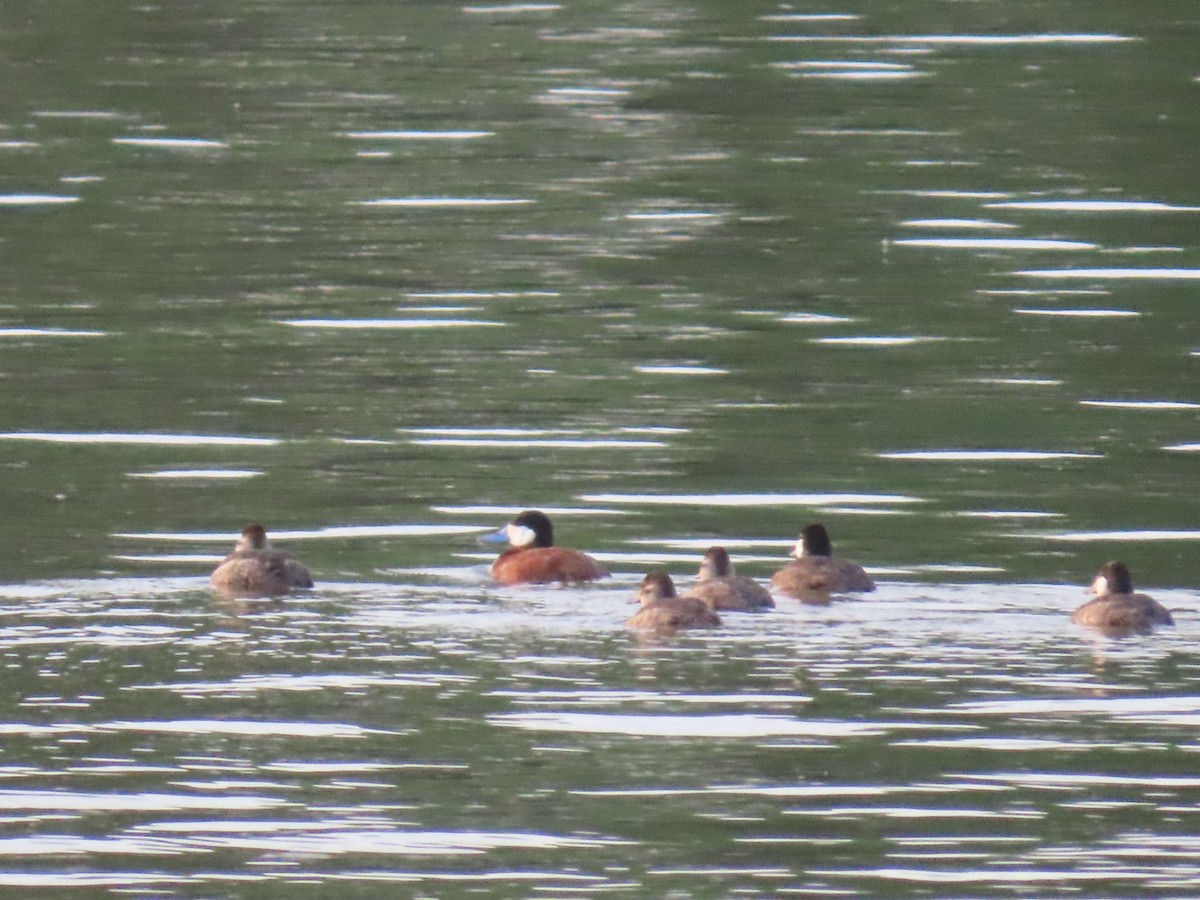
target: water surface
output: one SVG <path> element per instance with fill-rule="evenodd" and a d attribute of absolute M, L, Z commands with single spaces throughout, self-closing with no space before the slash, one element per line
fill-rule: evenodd
<path fill-rule="evenodd" d="M 73 1 L 5 8 L 0 36 L 0 296 L 0 631 L 9 688 L 0 726 L 0 885 L 24 894 L 299 897 L 411 892 L 434 896 L 1181 895 L 1195 894 L 1196 590 L 1197 337 L 1196 8 L 1179 0 L 1137 10 L 1076 2 L 800 9 L 723 3 L 251 4 L 134 5 L 105 11 Z M 819 519 L 881 582 L 870 598 L 728 618 L 720 631 L 648 643 L 624 632 L 634 586 L 651 566 L 687 585 L 706 546 L 727 542 L 743 574 L 769 577 L 806 522 Z M 615 575 L 595 589 L 496 590 L 477 536 L 528 506 L 549 510 L 561 542 L 593 551 Z M 318 590 L 285 603 L 216 603 L 205 576 L 246 521 L 258 520 L 317 573 Z M 1176 613 L 1175 630 L 1110 642 L 1067 622 L 1097 564 L 1115 556 Z"/>

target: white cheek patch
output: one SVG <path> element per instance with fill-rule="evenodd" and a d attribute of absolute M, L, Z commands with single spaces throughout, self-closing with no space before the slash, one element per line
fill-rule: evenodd
<path fill-rule="evenodd" d="M 536 539 L 536 533 L 528 527 L 510 524 L 506 528 L 506 534 L 511 545 L 515 547 L 523 547 L 534 543 Z"/>
<path fill-rule="evenodd" d="M 1102 575 L 1098 575 L 1094 581 L 1092 587 L 1093 593 L 1099 596 L 1109 593 L 1109 587 L 1107 578 Z"/>
<path fill-rule="evenodd" d="M 795 545 L 792 552 L 792 556 L 796 558 L 801 558 L 806 555 L 804 547 L 803 541 L 801 538 Z"/>

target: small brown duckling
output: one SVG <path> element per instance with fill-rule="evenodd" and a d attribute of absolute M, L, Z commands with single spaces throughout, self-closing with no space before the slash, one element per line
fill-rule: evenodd
<path fill-rule="evenodd" d="M 701 600 L 712 610 L 755 610 L 775 607 L 775 603 L 769 592 L 751 578 L 735 575 L 733 565 L 726 549 L 715 545 L 706 552 L 699 570 L 697 583 L 684 595 Z"/>
<path fill-rule="evenodd" d="M 670 630 L 694 627 L 713 627 L 721 624 L 720 617 L 701 601 L 693 598 L 678 596 L 673 582 L 669 575 L 663 572 L 650 572 L 642 581 L 638 596 L 642 608 L 625 622 L 628 627 L 641 629 Z"/>
<path fill-rule="evenodd" d="M 1090 588 L 1096 597 L 1073 612 L 1070 619 L 1074 623 L 1110 631 L 1147 631 L 1156 625 L 1174 625 L 1174 620 L 1170 612 L 1150 596 L 1134 592 L 1131 575 L 1127 566 L 1123 562 L 1113 561 L 1104 564 L 1099 570 Z"/>
<path fill-rule="evenodd" d="M 212 586 L 226 595 L 242 598 L 267 597 L 282 595 L 298 588 L 312 588 L 313 581 L 307 568 L 289 554 L 273 549 L 262 524 L 252 523 L 245 527 L 233 550 L 209 577 Z"/>
<path fill-rule="evenodd" d="M 860 565 L 849 560 L 833 556 L 831 541 L 823 524 L 813 523 L 805 526 L 793 551 L 794 559 L 774 574 L 771 581 L 776 589 L 800 599 L 832 593 L 868 592 L 875 590 L 875 584 Z"/>

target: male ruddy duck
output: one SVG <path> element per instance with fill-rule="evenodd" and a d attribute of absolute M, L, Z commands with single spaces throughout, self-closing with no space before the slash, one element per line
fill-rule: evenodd
<path fill-rule="evenodd" d="M 1070 617 L 1073 623 L 1109 631 L 1147 631 L 1156 625 L 1174 625 L 1174 620 L 1170 612 L 1150 596 L 1134 592 L 1132 580 L 1128 567 L 1123 562 L 1113 561 L 1102 565 L 1091 586 L 1091 590 L 1097 597 L 1075 610 Z"/>
<path fill-rule="evenodd" d="M 860 565 L 849 560 L 833 556 L 831 542 L 827 531 L 823 525 L 815 523 L 805 526 L 793 551 L 794 559 L 772 576 L 772 585 L 777 589 L 800 599 L 833 593 L 874 591 L 875 584 Z"/>
<path fill-rule="evenodd" d="M 540 511 L 528 510 L 521 513 L 507 525 L 497 532 L 481 539 L 488 542 L 508 542 L 511 546 L 496 559 L 491 570 L 494 579 L 504 585 L 532 583 L 579 583 L 608 577 L 610 573 L 588 555 L 578 551 L 554 546 L 552 525 L 548 517 Z"/>
<path fill-rule="evenodd" d="M 308 569 L 289 554 L 273 549 L 262 524 L 252 523 L 245 527 L 233 550 L 209 577 L 212 586 L 223 593 L 236 597 L 248 598 L 278 596 L 295 589 L 313 587 L 313 581 Z"/>
<path fill-rule="evenodd" d="M 631 628 L 665 631 L 695 627 L 713 627 L 722 624 L 719 616 L 702 601 L 692 597 L 679 597 L 670 576 L 662 572 L 652 572 L 643 578 L 637 599 L 641 606 L 640 610 L 627 620 L 626 625 Z"/>
<path fill-rule="evenodd" d="M 713 610 L 750 610 L 775 607 L 773 599 L 767 590 L 750 578 L 736 575 L 728 553 L 724 547 L 714 546 L 706 552 L 699 570 L 697 583 L 684 595 L 700 600 Z"/>

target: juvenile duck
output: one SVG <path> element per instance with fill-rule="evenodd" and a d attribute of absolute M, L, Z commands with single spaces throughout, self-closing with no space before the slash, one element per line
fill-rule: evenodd
<path fill-rule="evenodd" d="M 233 550 L 209 577 L 212 586 L 226 595 L 245 598 L 278 596 L 299 588 L 310 588 L 314 585 L 309 570 L 289 554 L 273 549 L 262 524 L 252 523 L 245 527 Z"/>
<path fill-rule="evenodd" d="M 706 552 L 699 570 L 696 583 L 684 596 L 699 599 L 713 610 L 754 610 L 774 607 L 775 603 L 769 592 L 751 578 L 735 575 L 733 565 L 726 549 L 715 545 Z"/>
<path fill-rule="evenodd" d="M 861 566 L 849 560 L 833 556 L 831 542 L 827 531 L 823 525 L 815 523 L 805 526 L 793 551 L 794 559 L 773 575 L 771 584 L 779 590 L 800 599 L 814 595 L 851 592 L 869 592 L 875 589 L 874 583 Z"/>
<path fill-rule="evenodd" d="M 641 609 L 626 621 L 627 627 L 638 629 L 673 630 L 694 627 L 712 627 L 722 624 L 719 616 L 701 601 L 690 597 L 678 597 L 671 577 L 663 572 L 652 572 L 643 578 L 638 596 Z"/>
<path fill-rule="evenodd" d="M 608 577 L 610 573 L 591 557 L 579 551 L 554 546 L 553 529 L 549 518 L 542 512 L 535 510 L 526 510 L 497 532 L 482 538 L 485 542 L 499 543 L 506 542 L 511 546 L 494 561 L 491 571 L 493 578 L 501 584 L 508 585 L 531 583 L 579 583 Z"/>
<path fill-rule="evenodd" d="M 1156 625 L 1174 625 L 1173 618 L 1170 612 L 1150 596 L 1134 592 L 1131 575 L 1128 568 L 1123 562 L 1113 561 L 1104 564 L 1099 570 L 1090 589 L 1097 597 L 1072 612 L 1071 621 L 1077 624 L 1113 631 L 1147 631 Z"/>

